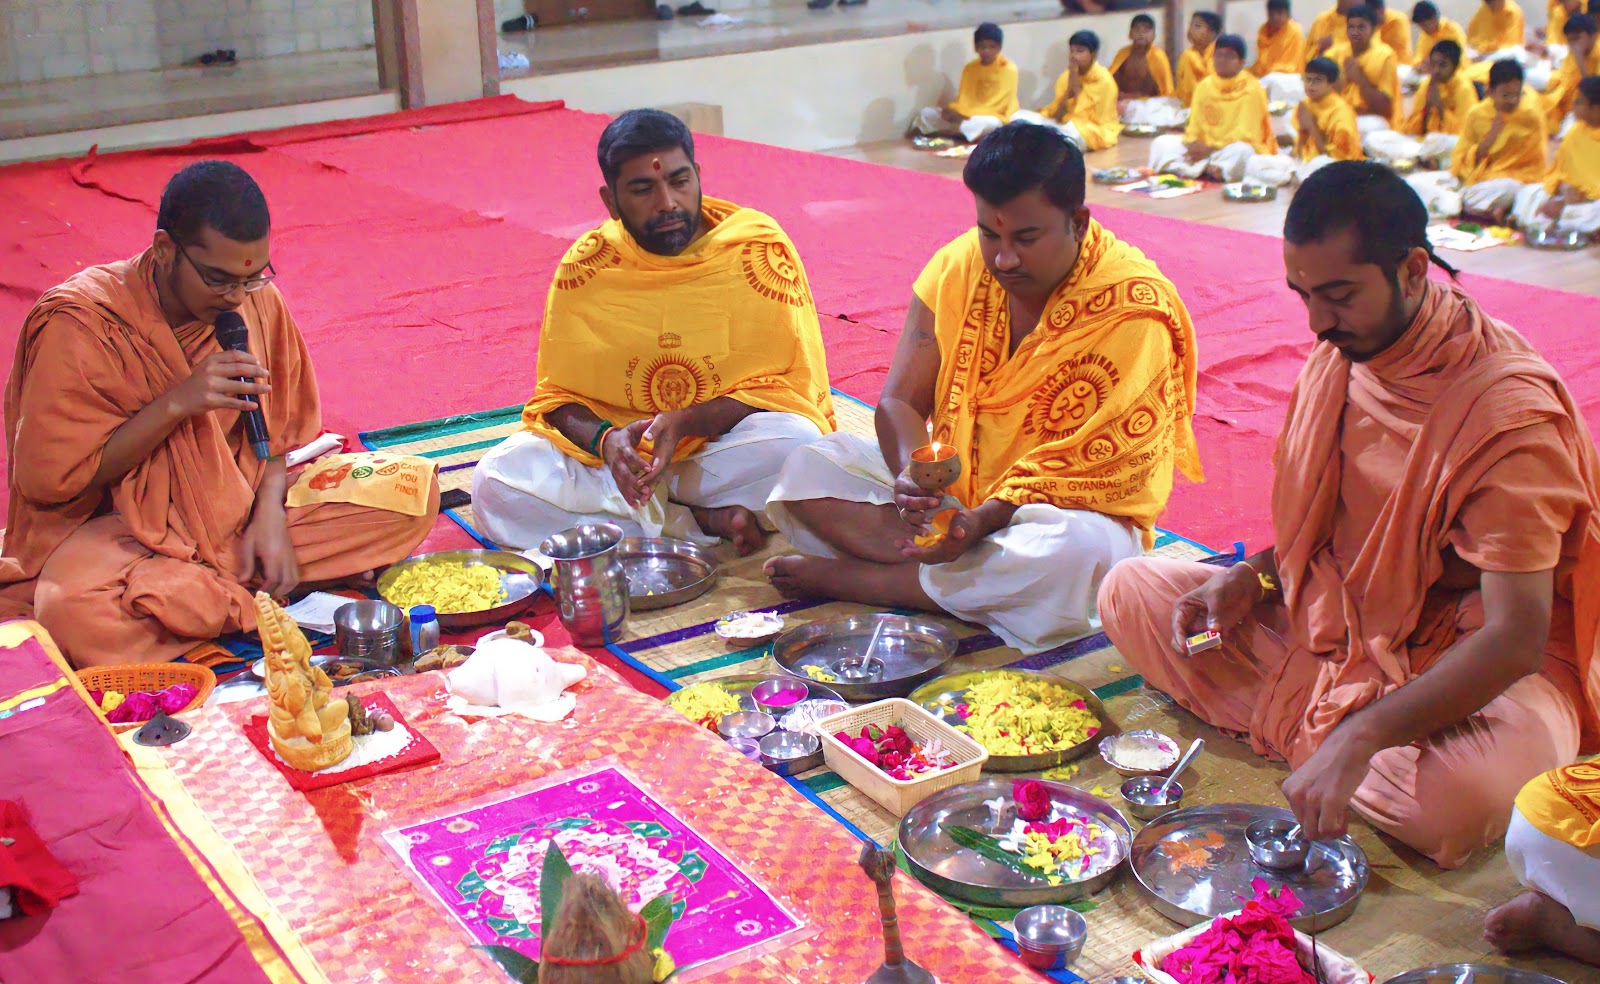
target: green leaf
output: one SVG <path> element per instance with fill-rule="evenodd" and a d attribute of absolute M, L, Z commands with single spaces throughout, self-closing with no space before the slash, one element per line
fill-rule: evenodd
<path fill-rule="evenodd" d="M 512 948 L 502 945 L 493 945 L 481 945 L 474 947 L 487 953 L 493 958 L 512 980 L 521 984 L 538 984 L 539 963 Z"/>
<path fill-rule="evenodd" d="M 946 830 L 951 840 L 959 846 L 975 852 L 981 856 L 1005 865 L 1020 873 L 1039 878 L 1046 877 L 1043 872 L 1025 865 L 1017 855 L 1000 847 L 997 839 L 966 826 L 952 826 Z"/>
<path fill-rule="evenodd" d="M 587 818 L 567 817 L 541 825 L 551 830 L 565 831 L 584 828 L 592 825 L 595 821 Z"/>
<path fill-rule="evenodd" d="M 687 900 L 680 900 L 672 904 L 671 910 L 673 921 L 681 919 L 687 907 Z"/>
<path fill-rule="evenodd" d="M 547 938 L 556 911 L 560 902 L 565 882 L 574 874 L 573 870 L 556 842 L 552 839 L 549 843 L 544 857 L 540 880 L 540 896 L 541 912 L 540 939 Z"/>
<path fill-rule="evenodd" d="M 646 948 L 652 951 L 662 946 L 674 920 L 672 908 L 672 897 L 668 894 L 664 893 L 655 897 L 640 910 L 639 914 L 645 921 L 648 929 Z"/>
<path fill-rule="evenodd" d="M 485 857 L 501 854 L 509 853 L 511 849 L 519 844 L 523 835 L 519 833 L 512 833 L 496 839 L 490 842 L 483 851 Z"/>
<path fill-rule="evenodd" d="M 678 864 L 679 871 L 692 883 L 698 883 L 704 876 L 708 869 L 708 864 L 699 854 L 697 850 L 691 850 L 685 854 L 683 858 Z"/>
<path fill-rule="evenodd" d="M 626 826 L 636 835 L 643 838 L 668 838 L 672 837 L 672 831 L 658 823 L 642 821 L 628 822 Z"/>
<path fill-rule="evenodd" d="M 474 870 L 469 870 L 458 882 L 454 887 L 464 902 L 476 902 L 481 894 L 486 890 L 486 883 L 480 874 Z"/>
<path fill-rule="evenodd" d="M 485 920 L 489 926 L 498 936 L 511 938 L 526 939 L 533 939 L 533 934 L 523 923 L 511 918 L 503 918 L 489 917 Z"/>
<path fill-rule="evenodd" d="M 884 731 L 874 724 L 868 726 L 868 736 L 871 741 L 876 742 L 882 739 Z"/>

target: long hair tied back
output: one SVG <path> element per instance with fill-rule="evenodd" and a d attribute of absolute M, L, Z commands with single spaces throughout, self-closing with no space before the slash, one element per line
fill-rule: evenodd
<path fill-rule="evenodd" d="M 567 879 L 547 937 L 541 941 L 540 984 L 652 984 L 655 960 L 646 947 L 648 931 L 643 918 L 629 911 L 621 899 L 601 878 L 577 872 Z"/>
<path fill-rule="evenodd" d="M 1380 164 L 1358 161 L 1338 161 L 1322 167 L 1304 181 L 1295 194 L 1286 213 L 1283 234 L 1286 241 L 1295 245 L 1322 241 L 1346 228 L 1355 231 L 1358 263 L 1374 263 L 1392 272 L 1414 248 L 1422 248 L 1435 264 L 1456 280 L 1457 270 L 1436 254 L 1426 234 L 1430 214 L 1418 194 L 1403 178 Z"/>

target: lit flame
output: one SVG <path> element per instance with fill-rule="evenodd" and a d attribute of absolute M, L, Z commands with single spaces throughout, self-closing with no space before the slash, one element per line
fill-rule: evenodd
<path fill-rule="evenodd" d="M 935 440 L 932 444 L 931 449 L 933 457 L 937 458 L 939 456 L 941 449 L 941 443 Z"/>

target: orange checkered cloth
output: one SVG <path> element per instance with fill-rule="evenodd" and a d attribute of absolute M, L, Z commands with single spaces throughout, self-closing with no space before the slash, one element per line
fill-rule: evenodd
<path fill-rule="evenodd" d="M 285 948 L 302 956 L 301 971 L 331 982 L 381 980 L 394 982 L 497 981 L 505 979 L 464 932 L 414 886 L 381 847 L 381 831 L 427 818 L 450 806 L 613 756 L 654 796 L 817 931 L 782 949 L 757 956 L 705 979 L 720 982 L 861 982 L 882 962 L 882 947 L 874 888 L 856 863 L 861 844 L 788 785 L 661 704 L 633 690 L 611 671 L 585 659 L 590 675 L 579 687 L 577 709 L 568 721 L 551 726 L 512 716 L 466 721 L 444 711 L 444 677 L 435 672 L 358 687 L 383 689 L 406 716 L 442 753 L 440 763 L 308 793 L 296 793 L 250 744 L 241 728 L 256 702 L 213 707 L 186 718 L 195 727 L 191 738 L 164 749 L 139 749 L 138 765 L 183 831 L 203 847 L 222 877 L 255 907 Z M 988 938 L 971 920 L 907 877 L 895 879 L 908 956 L 946 982 L 1035 982 L 1038 977 Z"/>

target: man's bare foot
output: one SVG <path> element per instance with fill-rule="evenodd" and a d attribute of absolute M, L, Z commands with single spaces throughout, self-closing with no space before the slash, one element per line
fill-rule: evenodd
<path fill-rule="evenodd" d="M 914 563 L 880 564 L 849 557 L 825 558 L 796 554 L 786 554 L 767 560 L 764 569 L 770 583 L 785 596 L 793 598 L 824 598 L 890 608 L 903 608 L 930 611 L 939 610 L 921 587 L 919 579 L 920 565 Z"/>
<path fill-rule="evenodd" d="M 763 570 L 772 586 L 786 597 L 794 599 L 826 596 L 820 588 L 828 561 L 822 558 L 796 554 L 789 554 L 771 558 L 765 564 Z"/>
<path fill-rule="evenodd" d="M 717 508 L 694 508 L 691 512 L 704 533 L 732 541 L 739 555 L 745 556 L 760 550 L 765 544 L 766 534 L 757 517 L 750 509 L 742 506 L 729 506 Z"/>
<path fill-rule="evenodd" d="M 1545 944 L 1541 928 L 1542 921 L 1554 916 L 1548 910 L 1553 909 L 1569 922 L 1572 918 L 1568 912 L 1546 896 L 1531 890 L 1490 911 L 1485 921 L 1484 938 L 1496 949 L 1505 953 L 1514 953 L 1537 948 Z"/>

